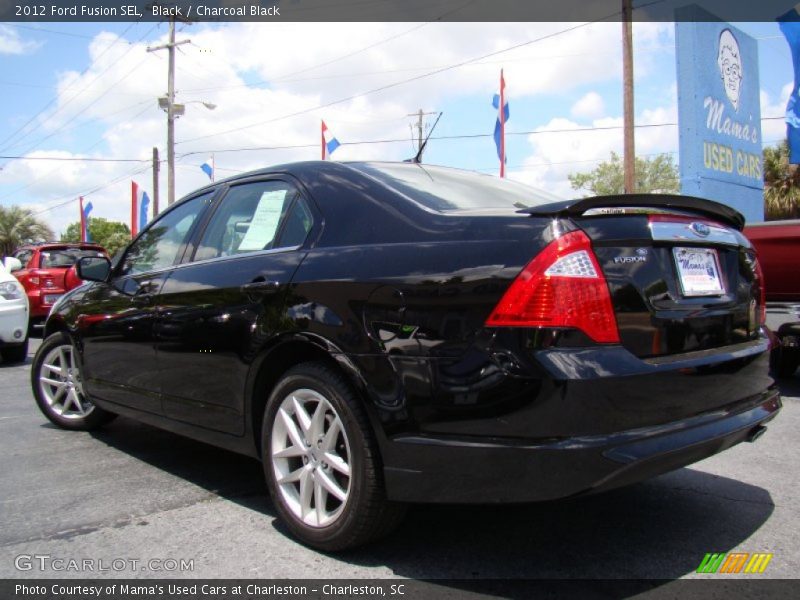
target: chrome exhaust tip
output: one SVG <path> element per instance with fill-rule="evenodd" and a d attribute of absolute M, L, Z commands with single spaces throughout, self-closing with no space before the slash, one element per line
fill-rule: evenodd
<path fill-rule="evenodd" d="M 758 425 L 751 430 L 748 434 L 747 438 L 746 438 L 748 442 L 753 443 L 759 438 L 767 431 L 767 427 L 762 425 Z"/>

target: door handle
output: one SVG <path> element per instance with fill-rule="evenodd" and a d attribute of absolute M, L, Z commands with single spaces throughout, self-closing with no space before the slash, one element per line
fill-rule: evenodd
<path fill-rule="evenodd" d="M 277 292 L 280 287 L 280 282 L 263 280 L 258 280 L 242 285 L 239 289 L 244 293 L 250 295 L 263 295 Z"/>

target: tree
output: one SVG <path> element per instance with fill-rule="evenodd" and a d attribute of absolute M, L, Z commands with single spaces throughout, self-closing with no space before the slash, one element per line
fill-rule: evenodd
<path fill-rule="evenodd" d="M 4 257 L 10 255 L 20 246 L 26 243 L 45 241 L 53 239 L 53 234 L 50 228 L 44 223 L 36 218 L 33 212 L 29 209 L 16 206 L 6 207 L 0 206 L 0 251 Z"/>
<path fill-rule="evenodd" d="M 660 154 L 650 158 L 635 158 L 635 192 L 640 193 L 677 193 L 679 189 L 679 179 L 678 170 L 671 155 L 667 154 Z M 624 174 L 622 160 L 618 154 L 612 151 L 610 160 L 602 162 L 592 172 L 571 174 L 567 176 L 574 190 L 584 189 L 594 195 L 611 195 L 624 193 Z"/>
<path fill-rule="evenodd" d="M 783 142 L 773 147 L 766 147 L 763 152 L 765 219 L 770 220 L 796 218 L 800 217 L 800 170 L 797 165 L 789 164 L 789 150 L 788 143 L 785 139 Z"/>
<path fill-rule="evenodd" d="M 107 251 L 112 258 L 116 253 L 130 242 L 131 238 L 131 233 L 129 228 L 126 224 L 115 221 L 110 221 L 104 218 L 89 218 L 88 227 L 89 233 L 93 242 L 102 245 Z M 80 222 L 70 223 L 62 235 L 60 240 L 70 242 L 80 242 Z"/>

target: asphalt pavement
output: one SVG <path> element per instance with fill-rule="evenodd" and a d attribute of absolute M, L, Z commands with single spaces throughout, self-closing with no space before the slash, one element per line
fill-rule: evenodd
<path fill-rule="evenodd" d="M 762 578 L 792 578 L 800 571 L 800 522 L 797 518 L 800 495 L 800 376 L 781 382 L 785 409 L 755 444 L 746 443 L 684 469 L 636 485 L 595 496 L 556 502 L 509 506 L 413 506 L 400 530 L 379 543 L 340 555 L 326 555 L 303 547 L 286 534 L 266 493 L 258 462 L 122 418 L 97 433 L 67 432 L 53 427 L 37 410 L 30 391 L 30 356 L 26 365 L 0 365 L 0 578 L 89 577 L 295 578 L 601 578 L 694 578 L 698 564 L 707 552 L 765 552 L 774 554 Z M 72 561 L 91 561 L 94 570 L 62 570 Z M 40 341 L 32 339 L 31 356 Z"/>

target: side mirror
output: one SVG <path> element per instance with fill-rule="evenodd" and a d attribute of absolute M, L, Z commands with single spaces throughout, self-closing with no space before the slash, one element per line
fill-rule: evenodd
<path fill-rule="evenodd" d="M 22 269 L 23 266 L 20 260 L 14 257 L 6 257 L 4 260 L 4 264 L 6 268 L 9 272 L 14 272 Z"/>
<path fill-rule="evenodd" d="M 77 263 L 76 268 L 78 276 L 81 280 L 103 282 L 107 282 L 111 271 L 111 262 L 105 257 L 83 257 Z"/>

